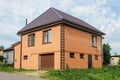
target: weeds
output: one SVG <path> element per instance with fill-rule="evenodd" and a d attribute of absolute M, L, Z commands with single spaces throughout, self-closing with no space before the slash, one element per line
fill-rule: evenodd
<path fill-rule="evenodd" d="M 120 80 L 120 66 L 116 66 L 110 67 L 111 66 L 106 66 L 100 69 L 95 68 L 87 69 L 66 69 L 65 71 L 53 70 L 47 71 L 49 72 L 45 74 L 48 74 L 45 76 L 51 80 Z"/>
<path fill-rule="evenodd" d="M 0 71 L 5 72 L 11 72 L 9 73 L 17 72 L 21 72 L 30 71 L 34 71 L 32 70 L 20 69 L 14 69 L 12 65 L 8 65 L 1 62 L 0 63 Z"/>

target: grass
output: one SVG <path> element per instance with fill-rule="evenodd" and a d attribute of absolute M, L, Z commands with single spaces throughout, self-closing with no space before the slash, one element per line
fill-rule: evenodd
<path fill-rule="evenodd" d="M 33 71 L 35 70 L 31 70 L 21 69 L 15 69 L 11 66 L 6 64 L 3 64 L 1 61 L 0 63 L 0 72 L 9 72 L 9 73 L 22 72 Z"/>
<path fill-rule="evenodd" d="M 46 73 L 43 77 L 44 78 L 46 78 L 50 80 L 120 80 L 120 66 L 104 66 L 103 68 L 99 69 L 95 68 L 87 69 L 68 69 L 64 71 L 55 70 L 51 70 Z"/>

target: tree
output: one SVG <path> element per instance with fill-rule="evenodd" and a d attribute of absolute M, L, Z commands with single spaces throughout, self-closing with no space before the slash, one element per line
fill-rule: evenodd
<path fill-rule="evenodd" d="M 120 57 L 119 55 L 119 60 L 118 65 L 120 65 Z"/>
<path fill-rule="evenodd" d="M 109 44 L 107 43 L 106 45 L 104 42 L 103 47 L 103 54 L 104 64 L 106 65 L 110 63 L 110 55 L 111 57 L 110 52 L 111 48 Z"/>
<path fill-rule="evenodd" d="M 4 46 L 0 45 L 0 51 L 4 50 Z"/>

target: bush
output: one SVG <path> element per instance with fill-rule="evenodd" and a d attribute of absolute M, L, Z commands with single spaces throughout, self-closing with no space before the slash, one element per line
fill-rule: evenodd
<path fill-rule="evenodd" d="M 3 56 L 0 56 L 0 62 L 3 62 Z"/>

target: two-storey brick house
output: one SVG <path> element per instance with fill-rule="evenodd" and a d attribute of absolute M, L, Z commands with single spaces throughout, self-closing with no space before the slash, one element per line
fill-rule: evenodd
<path fill-rule="evenodd" d="M 62 70 L 67 68 L 65 67 L 74 68 L 81 68 L 98 67 L 102 67 L 102 35 L 104 35 L 105 34 L 87 23 L 79 19 L 65 13 L 54 8 L 50 8 L 45 12 L 34 20 L 28 24 L 18 32 L 18 36 L 19 34 L 21 37 L 21 41 L 15 44 L 14 47 L 15 52 L 14 59 L 15 57 L 14 67 L 17 68 L 35 69 L 39 70 L 40 69 L 57 69 Z"/>

